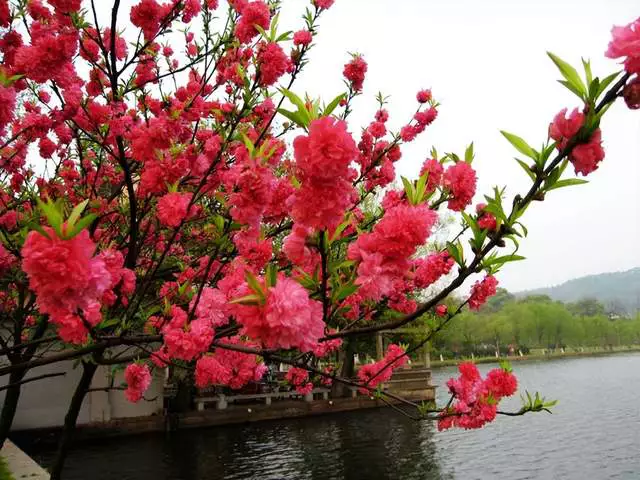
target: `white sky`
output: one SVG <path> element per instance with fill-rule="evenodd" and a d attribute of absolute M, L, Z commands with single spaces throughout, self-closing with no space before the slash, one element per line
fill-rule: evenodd
<path fill-rule="evenodd" d="M 415 94 L 420 87 L 431 87 L 436 98 L 442 103 L 439 118 L 418 141 L 406 149 L 398 167 L 400 175 L 415 176 L 433 144 L 440 151 L 464 152 L 465 145 L 474 140 L 479 181 L 477 200 L 494 185 L 506 185 L 510 193 L 526 191 L 529 179 L 512 158 L 515 152 L 498 131 L 502 129 L 519 134 L 536 147 L 544 140 L 549 121 L 563 107 L 578 107 L 578 99 L 556 82 L 558 72 L 545 53 L 548 49 L 576 66 L 582 57 L 591 58 L 594 75 L 606 76 L 616 70 L 616 63 L 604 57 L 613 24 L 627 24 L 640 15 L 640 3 L 635 0 L 548 0 L 525 1 L 507 0 L 337 0 L 321 21 L 318 46 L 311 51 L 311 60 L 297 88 L 331 99 L 341 88 L 341 72 L 349 51 L 363 53 L 370 67 L 363 94 L 357 101 L 351 131 L 358 133 L 358 126 L 367 124 L 375 108 L 374 96 L 379 90 L 392 97 L 389 109 L 393 127 L 402 125 L 415 107 Z M 521 252 L 528 260 L 506 266 L 499 276 L 501 285 L 513 291 L 556 284 L 586 274 L 623 270 L 640 265 L 640 192 L 640 112 L 627 110 L 622 102 L 611 109 L 602 124 L 604 144 L 607 155 L 599 170 L 589 177 L 591 183 L 550 193 L 544 203 L 535 203 L 523 218 L 530 236 L 521 243 Z M 301 0 L 286 0 L 284 6 L 305 5 Z"/>
<path fill-rule="evenodd" d="M 376 108 L 374 97 L 378 90 L 390 96 L 391 126 L 395 129 L 405 123 L 416 108 L 415 94 L 421 87 L 430 87 L 441 105 L 439 118 L 418 141 L 404 149 L 404 156 L 397 166 L 401 175 L 415 177 L 433 144 L 439 152 L 452 151 L 462 153 L 469 142 L 474 141 L 479 184 L 477 201 L 495 185 L 507 185 L 508 194 L 527 191 L 528 178 L 513 159 L 515 152 L 499 133 L 501 129 L 516 133 L 537 147 L 545 138 L 548 123 L 560 109 L 578 107 L 578 99 L 556 82 L 559 74 L 545 53 L 548 49 L 577 67 L 581 56 L 591 58 L 594 74 L 603 77 L 616 70 L 616 63 L 604 57 L 613 24 L 627 24 L 640 15 L 638 0 L 428 0 L 337 0 L 321 20 L 317 46 L 311 52 L 311 59 L 294 91 L 330 100 L 344 89 L 341 72 L 350 51 L 363 53 L 370 67 L 363 94 L 356 102 L 350 130 L 358 137 L 360 128 L 369 122 Z M 604 145 L 607 155 L 599 170 L 589 177 L 590 184 L 551 192 L 544 203 L 535 203 L 523 218 L 530 236 L 522 242 L 520 251 L 528 260 L 508 265 L 500 274 L 501 285 L 513 291 L 556 284 L 586 274 L 623 270 L 640 265 L 639 179 L 640 175 L 640 113 L 627 110 L 622 102 L 609 111 L 602 125 Z M 308 0 L 283 0 L 282 31 L 303 28 L 301 16 Z M 99 0 L 100 23 L 106 26 L 112 1 Z M 124 0 L 119 26 L 125 26 L 132 0 Z"/>

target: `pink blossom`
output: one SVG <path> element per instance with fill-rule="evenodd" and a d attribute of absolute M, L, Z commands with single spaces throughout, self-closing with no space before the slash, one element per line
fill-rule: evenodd
<path fill-rule="evenodd" d="M 320 261 L 320 257 L 318 251 L 307 246 L 307 239 L 311 233 L 310 230 L 298 224 L 293 226 L 290 234 L 284 240 L 283 247 L 283 251 L 289 260 L 294 264 L 300 267 L 305 271 L 309 272 L 313 272 Z"/>
<path fill-rule="evenodd" d="M 491 275 L 487 275 L 483 280 L 477 282 L 473 285 L 468 303 L 471 310 L 479 310 L 481 306 L 485 304 L 488 299 L 495 294 L 498 283 L 497 279 Z"/>
<path fill-rule="evenodd" d="M 436 107 L 432 107 L 427 110 L 418 112 L 414 116 L 414 118 L 418 124 L 418 128 L 420 132 L 424 130 L 424 128 L 432 123 L 436 118 L 438 113 Z"/>
<path fill-rule="evenodd" d="M 214 330 L 210 320 L 207 318 L 199 318 L 187 323 L 187 313 L 182 309 L 174 305 L 172 308 L 172 317 L 170 322 L 163 327 L 162 331 L 168 357 L 189 361 L 208 350 L 214 337 Z"/>
<path fill-rule="evenodd" d="M 304 369 L 295 367 L 291 367 L 287 372 L 285 379 L 293 386 L 294 386 L 297 392 L 303 395 L 305 395 L 312 392 L 313 388 L 313 384 L 309 380 L 309 372 Z"/>
<path fill-rule="evenodd" d="M 486 204 L 481 203 L 476 206 L 476 211 L 478 215 L 477 223 L 479 228 L 491 231 L 495 231 L 497 228 L 497 220 L 495 216 L 491 213 L 485 211 Z"/>
<path fill-rule="evenodd" d="M 201 389 L 211 385 L 224 385 L 238 390 L 253 381 L 259 381 L 267 370 L 265 364 L 258 361 L 258 357 L 254 354 L 246 353 L 220 347 L 215 349 L 215 353 L 202 356 L 196 363 L 195 378 L 196 386 Z M 223 342 L 231 347 L 235 345 L 252 347 L 250 345 L 243 345 L 238 337 L 232 337 Z"/>
<path fill-rule="evenodd" d="M 355 193 L 350 181 L 353 174 L 350 164 L 359 154 L 353 139 L 347 130 L 346 122 L 329 117 L 323 117 L 311 123 L 308 136 L 298 136 L 294 141 L 294 151 L 297 167 L 302 185 L 293 197 L 292 214 L 294 220 L 307 227 L 319 230 L 335 228 L 342 220 L 345 211 Z"/>
<path fill-rule="evenodd" d="M 422 90 L 418 92 L 417 96 L 417 100 L 418 102 L 423 104 L 428 102 L 431 100 L 432 96 L 431 90 L 427 89 L 426 90 Z"/>
<path fill-rule="evenodd" d="M 370 388 L 374 388 L 378 385 L 391 379 L 394 370 L 403 366 L 408 362 L 408 358 L 405 354 L 405 350 L 396 344 L 390 344 L 387 349 L 384 358 L 380 361 L 362 366 L 357 373 L 358 380 L 364 386 L 358 390 L 363 394 L 370 394 Z"/>
<path fill-rule="evenodd" d="M 362 90 L 365 77 L 368 68 L 367 64 L 361 55 L 354 55 L 351 61 L 345 65 L 343 73 L 344 77 L 349 81 L 354 91 L 359 92 Z"/>
<path fill-rule="evenodd" d="M 446 252 L 442 252 L 432 254 L 425 258 L 416 259 L 413 263 L 415 269 L 414 272 L 414 282 L 417 288 L 426 288 L 438 281 L 443 276 L 449 273 L 453 267 L 455 263 L 454 259 Z"/>
<path fill-rule="evenodd" d="M 405 142 L 409 142 L 413 141 L 416 137 L 418 133 L 418 132 L 415 127 L 409 124 L 410 125 L 406 125 L 401 128 L 400 135 L 401 139 Z"/>
<path fill-rule="evenodd" d="M 426 205 L 409 206 L 404 204 L 400 204 L 386 212 L 383 217 L 370 233 L 362 233 L 348 249 L 348 258 L 359 262 L 356 284 L 360 285 L 360 294 L 367 298 L 379 300 L 393 291 L 394 280 L 400 278 L 406 274 L 410 266 L 409 257 L 414 254 L 417 248 L 425 243 L 437 218 L 437 214 Z"/>
<path fill-rule="evenodd" d="M 501 369 L 496 368 L 491 370 L 487 375 L 486 382 L 487 387 L 492 394 L 494 398 L 498 400 L 503 397 L 507 397 L 512 395 L 516 392 L 518 383 L 516 378 L 512 373 L 500 368 Z"/>
<path fill-rule="evenodd" d="M 501 369 L 494 369 L 489 372 L 486 379 L 482 378 L 476 366 L 469 362 L 464 362 L 459 365 L 460 377 L 451 379 L 446 383 L 455 401 L 452 407 L 442 411 L 438 424 L 438 429 L 443 430 L 453 427 L 469 429 L 479 428 L 495 419 L 497 411 L 497 406 L 502 398 L 513 395 L 517 388 L 517 380 L 513 374 Z"/>
<path fill-rule="evenodd" d="M 443 187 L 449 191 L 450 195 L 448 203 L 448 208 L 454 211 L 463 211 L 471 202 L 476 191 L 476 174 L 472 167 L 467 163 L 461 161 L 447 168 L 443 177 Z"/>
<path fill-rule="evenodd" d="M 640 109 L 640 77 L 637 77 L 631 81 L 627 84 L 623 90 L 623 97 L 627 106 L 631 109 Z"/>
<path fill-rule="evenodd" d="M 313 0 L 314 3 L 318 8 L 323 9 L 327 9 L 331 7 L 334 3 L 335 0 Z"/>
<path fill-rule="evenodd" d="M 271 14 L 268 5 L 262 1 L 254 1 L 249 3 L 242 9 L 240 18 L 236 26 L 235 32 L 236 36 L 241 43 L 249 43 L 259 32 L 255 27 L 256 25 L 263 28 L 264 30 L 268 30 L 270 25 L 270 20 Z"/>
<path fill-rule="evenodd" d="M 630 73 L 640 73 L 640 17 L 624 27 L 616 26 L 612 30 L 612 39 L 609 44 L 606 56 L 610 58 L 616 58 L 625 57 L 625 69 Z"/>
<path fill-rule="evenodd" d="M 435 310 L 436 315 L 440 317 L 444 317 L 446 316 L 448 312 L 448 308 L 447 305 L 441 304 L 437 306 Z"/>
<path fill-rule="evenodd" d="M 259 82 L 261 86 L 270 86 L 276 83 L 280 77 L 286 73 L 291 67 L 291 60 L 284 52 L 278 43 L 272 42 L 261 42 L 258 46 L 257 59 L 259 74 Z"/>
<path fill-rule="evenodd" d="M 321 303 L 315 300 L 310 299 L 307 291 L 298 283 L 292 279 L 282 275 L 278 277 L 276 285 L 269 288 L 266 294 L 266 300 L 264 305 L 254 306 L 240 306 L 236 312 L 236 318 L 243 326 L 243 333 L 270 348 L 296 348 L 304 352 L 312 350 L 324 333 L 324 326 Z"/>
<path fill-rule="evenodd" d="M 384 109 L 381 109 L 376 112 L 375 116 L 375 120 L 384 124 L 388 121 L 389 117 L 389 115 L 388 111 Z"/>
<path fill-rule="evenodd" d="M 152 378 L 148 365 L 134 363 L 128 365 L 124 374 L 127 385 L 127 389 L 125 391 L 125 395 L 128 401 L 135 403 L 141 400 L 144 394 L 151 384 Z"/>
<path fill-rule="evenodd" d="M 0 216 L 0 225 L 9 231 L 13 231 L 17 227 L 18 219 L 19 221 L 18 214 L 15 210 L 11 210 Z"/>
<path fill-rule="evenodd" d="M 293 38 L 293 42 L 295 46 L 306 46 L 311 44 L 313 38 L 311 32 L 307 30 L 302 30 L 295 32 Z"/>
<path fill-rule="evenodd" d="M 212 327 L 222 326 L 228 323 L 228 309 L 226 296 L 219 289 L 208 287 L 204 287 L 195 311 L 196 318 L 210 323 Z M 190 310 L 194 307 L 197 297 L 194 296 L 189 306 Z"/>
<path fill-rule="evenodd" d="M 73 12 L 77 12 L 81 6 L 81 0 L 48 0 L 48 3 L 52 5 L 56 11 L 60 13 L 65 14 Z"/>
<path fill-rule="evenodd" d="M 6 126 L 12 121 L 14 114 L 16 96 L 16 92 L 14 88 L 0 85 L 0 136 L 4 134 Z"/>
<path fill-rule="evenodd" d="M 315 346 L 313 347 L 312 351 L 316 357 L 320 358 L 325 357 L 330 354 L 339 350 L 343 342 L 339 337 L 334 339 L 328 340 L 320 342 Z M 335 333 L 335 331 L 331 331 L 328 333 Z"/>
<path fill-rule="evenodd" d="M 76 314 L 80 309 L 84 314 L 85 319 L 92 327 L 101 321 L 99 300 L 111 283 L 111 276 L 102 258 L 94 257 L 95 245 L 86 230 L 68 240 L 58 238 L 52 228 L 44 227 L 47 237 L 36 231 L 29 233 L 22 249 L 22 268 L 29 278 L 29 287 L 36 293 L 40 312 L 49 314 L 53 323 L 59 324 L 61 339 L 75 343 L 82 343 L 86 337 L 87 329 L 83 322 Z"/>
<path fill-rule="evenodd" d="M 158 200 L 158 218 L 162 225 L 175 228 L 179 226 L 187 216 L 189 207 L 192 197 L 192 193 L 168 193 Z"/>
<path fill-rule="evenodd" d="M 564 149 L 569 141 L 577 134 L 584 124 L 585 116 L 575 108 L 567 119 L 566 117 L 567 109 L 565 108 L 558 113 L 549 127 L 549 136 L 558 143 L 558 149 Z"/>
<path fill-rule="evenodd" d="M 383 122 L 376 121 L 371 123 L 368 128 L 370 134 L 376 139 L 384 137 L 387 131 L 385 126 Z"/>
<path fill-rule="evenodd" d="M 420 176 L 427 174 L 428 176 L 426 186 L 426 193 L 432 193 L 441 184 L 443 175 L 444 169 L 441 163 L 434 159 L 426 159 L 420 171 Z"/>
<path fill-rule="evenodd" d="M 576 174 L 581 173 L 584 177 L 597 169 L 600 162 L 604 159 L 605 153 L 601 143 L 601 133 L 600 129 L 596 129 L 588 141 L 588 142 L 579 144 L 572 149 L 569 158 L 574 167 Z"/>
<path fill-rule="evenodd" d="M 0 0 L 0 27 L 5 28 L 9 26 L 10 22 L 10 15 L 11 13 L 9 7 L 8 0 Z"/>
<path fill-rule="evenodd" d="M 131 8 L 130 17 L 132 24 L 140 28 L 143 32 L 146 39 L 150 40 L 158 33 L 162 20 L 168 15 L 172 8 L 170 4 L 161 5 L 155 0 L 141 0 L 140 2 Z"/>
<path fill-rule="evenodd" d="M 4 273 L 13 266 L 16 262 L 16 258 L 0 243 L 0 274 Z"/>

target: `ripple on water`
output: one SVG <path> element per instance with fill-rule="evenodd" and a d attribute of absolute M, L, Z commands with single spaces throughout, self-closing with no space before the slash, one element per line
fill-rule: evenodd
<path fill-rule="evenodd" d="M 303 419 L 206 429 L 179 433 L 169 438 L 162 435 L 148 435 L 80 445 L 69 458 L 65 480 L 194 480 L 367 479 L 438 480 L 503 478 L 511 480 L 546 479 L 592 480 L 640 478 L 640 402 L 640 354 L 515 364 L 521 390 L 542 391 L 547 397 L 560 399 L 554 415 L 532 415 L 516 418 L 501 418 L 485 429 L 467 432 L 453 431 L 438 433 L 432 424 L 416 423 L 389 410 L 366 411 Z M 434 370 L 434 382 L 441 385 L 456 372 L 454 368 Z M 46 465 L 52 460 L 53 452 L 35 450 L 34 456 Z M 505 408 L 516 410 L 520 400 L 510 399 Z M 438 393 L 441 400 L 446 398 L 446 388 L 440 388 Z M 480 370 L 485 371 L 492 367 L 481 365 Z"/>

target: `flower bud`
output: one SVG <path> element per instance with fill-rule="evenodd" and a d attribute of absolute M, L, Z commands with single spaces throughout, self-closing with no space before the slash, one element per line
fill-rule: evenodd
<path fill-rule="evenodd" d="M 631 109 L 640 109 L 640 77 L 637 77 L 623 89 L 623 97 L 627 106 Z"/>

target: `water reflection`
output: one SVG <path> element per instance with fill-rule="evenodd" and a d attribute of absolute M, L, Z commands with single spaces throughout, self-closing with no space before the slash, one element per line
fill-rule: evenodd
<path fill-rule="evenodd" d="M 515 367 L 523 389 L 542 389 L 549 397 L 561 399 L 554 415 L 533 415 L 512 419 L 503 418 L 481 431 L 437 433 L 433 424 L 415 422 L 388 410 L 364 411 L 303 419 L 177 432 L 173 436 L 149 435 L 79 445 L 69 459 L 66 480 L 129 480 L 342 479 L 480 479 L 491 478 L 526 479 L 640 479 L 640 459 L 637 454 L 640 435 L 640 354 L 613 357 L 519 364 Z M 455 372 L 449 369 L 435 371 L 434 379 L 440 385 Z M 51 461 L 52 452 L 31 450 L 35 457 L 45 465 Z M 511 409 L 518 409 L 518 399 L 507 405 Z"/>

